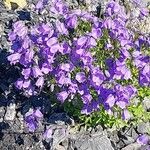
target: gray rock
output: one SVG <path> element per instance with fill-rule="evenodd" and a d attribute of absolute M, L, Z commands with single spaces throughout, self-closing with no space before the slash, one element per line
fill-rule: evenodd
<path fill-rule="evenodd" d="M 125 132 L 123 134 L 128 137 L 132 137 L 135 141 L 137 139 L 138 135 L 138 134 L 134 128 L 132 127 L 128 128 L 126 128 Z"/>
<path fill-rule="evenodd" d="M 56 129 L 54 130 L 52 138 L 53 140 L 52 146 L 53 148 L 57 148 L 59 144 L 63 141 L 65 141 L 67 136 L 67 132 L 65 128 L 61 128 L 63 129 Z"/>
<path fill-rule="evenodd" d="M 137 131 L 142 134 L 149 133 L 150 131 L 150 122 L 145 123 L 144 122 L 140 123 L 137 127 Z"/>
<path fill-rule="evenodd" d="M 124 145 L 128 145 L 134 143 L 135 141 L 132 137 L 128 136 L 126 136 L 126 139 L 123 139 L 123 142 L 126 144 Z"/>
<path fill-rule="evenodd" d="M 82 136 L 76 141 L 75 142 L 75 147 L 79 150 L 113 150 L 113 148 L 110 141 L 106 135 L 98 135 L 100 136 L 95 136 L 94 138 L 94 136 L 90 138 L 88 137 L 83 136 L 85 137 L 82 137 Z"/>
<path fill-rule="evenodd" d="M 116 148 L 116 150 L 118 150 L 119 148 L 119 150 L 125 147 L 126 146 L 124 142 L 121 140 L 117 143 Z"/>
<path fill-rule="evenodd" d="M 11 103 L 9 104 L 11 105 L 7 106 L 7 110 L 5 116 L 5 118 L 3 118 L 7 121 L 11 121 L 14 120 L 14 119 L 16 115 L 16 109 L 15 111 L 16 107 L 16 104 L 15 103 Z"/>
<path fill-rule="evenodd" d="M 70 118 L 67 114 L 63 113 L 56 113 L 52 114 L 49 118 L 48 122 L 50 123 L 54 123 L 58 125 L 63 125 L 67 124 L 74 125 L 74 120 Z"/>
<path fill-rule="evenodd" d="M 149 150 L 150 149 L 150 145 L 146 145 L 142 146 L 140 150 Z"/>
<path fill-rule="evenodd" d="M 141 146 L 141 145 L 137 143 L 133 143 L 121 149 L 122 150 L 140 150 Z"/>
<path fill-rule="evenodd" d="M 150 97 L 145 97 L 143 101 L 142 100 L 143 107 L 146 109 L 144 110 L 149 110 L 150 108 Z"/>

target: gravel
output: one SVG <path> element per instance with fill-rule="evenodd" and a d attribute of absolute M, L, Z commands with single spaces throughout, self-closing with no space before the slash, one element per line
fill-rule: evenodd
<path fill-rule="evenodd" d="M 31 14 L 28 11 L 22 10 L 15 13 L 11 11 L 6 11 L 6 9 L 1 7 L 2 3 L 0 1 L 0 150 L 10 150 L 8 149 L 16 150 L 44 150 L 48 149 L 57 150 L 146 150 L 147 146 L 142 146 L 135 142 L 139 134 L 150 133 L 150 123 L 142 123 L 136 127 L 125 128 L 119 131 L 115 131 L 111 133 L 109 133 L 105 130 L 100 125 L 87 131 L 83 127 L 79 131 L 71 127 L 75 125 L 75 121 L 71 118 L 64 112 L 52 110 L 50 99 L 43 92 L 41 95 L 29 98 L 25 98 L 24 96 L 19 94 L 13 87 L 13 83 L 18 77 L 18 73 L 17 68 L 10 66 L 6 59 L 7 55 L 6 50 L 8 50 L 10 46 L 8 43 L 5 35 L 9 32 L 11 25 L 11 21 L 16 19 L 18 16 L 20 20 L 28 21 L 33 17 L 35 22 L 39 22 L 41 20 L 45 20 L 46 17 L 44 16 L 49 14 L 45 11 L 42 15 L 36 16 L 33 11 Z M 24 114 L 29 111 L 30 108 L 35 108 L 37 107 L 41 107 L 41 111 L 45 114 L 45 119 L 39 125 L 38 130 L 34 133 L 29 133 L 24 123 Z M 98 16 L 102 15 L 107 0 L 66 0 L 71 6 L 76 7 L 80 7 L 80 5 L 86 5 L 90 11 Z M 46 141 L 42 140 L 44 130 L 49 127 L 53 128 L 53 137 L 50 141 Z M 146 27 L 139 27 L 142 33 L 146 33 L 150 32 L 149 28 L 149 24 L 150 20 L 146 19 L 147 24 L 139 22 L 140 26 L 144 25 Z M 143 107 L 149 112 L 150 106 L 149 96 L 143 100 Z M 133 9 L 135 9 L 135 14 L 138 13 L 135 6 L 128 0 L 127 1 L 119 0 L 123 5 L 130 4 Z M 141 5 L 146 6 L 148 4 L 149 0 L 141 0 Z M 130 25 L 136 27 L 137 27 L 138 23 L 134 23 Z M 34 1 L 28 0 L 32 3 Z"/>

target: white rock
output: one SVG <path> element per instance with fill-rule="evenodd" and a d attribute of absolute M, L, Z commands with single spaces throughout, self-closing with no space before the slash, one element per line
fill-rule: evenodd
<path fill-rule="evenodd" d="M 16 104 L 15 103 L 11 103 L 8 107 L 7 105 L 7 110 L 5 116 L 5 120 L 10 121 L 14 120 L 14 119 L 16 115 L 16 109 L 15 111 L 16 107 Z"/>

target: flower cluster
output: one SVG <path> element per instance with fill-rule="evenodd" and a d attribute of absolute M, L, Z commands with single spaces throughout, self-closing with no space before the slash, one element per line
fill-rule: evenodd
<path fill-rule="evenodd" d="M 25 121 L 28 128 L 30 132 L 34 132 L 38 126 L 39 121 L 43 116 L 43 115 L 39 109 L 37 109 L 33 111 L 33 110 L 30 111 L 25 114 Z"/>
<path fill-rule="evenodd" d="M 21 69 L 21 78 L 17 80 L 15 84 L 18 89 L 22 89 L 25 93 L 25 94 L 30 96 L 38 93 L 42 90 L 44 86 L 48 87 L 50 83 L 54 88 L 54 92 L 57 88 L 57 99 L 62 103 L 67 100 L 74 100 L 74 97 L 79 96 L 83 103 L 82 113 L 89 114 L 100 109 L 100 105 L 103 105 L 105 109 L 111 114 L 113 113 L 113 108 L 118 107 L 122 112 L 123 119 L 127 120 L 130 118 L 130 114 L 127 109 L 130 104 L 130 100 L 136 95 L 138 86 L 146 86 L 150 86 L 150 53 L 146 48 L 150 46 L 150 37 L 146 37 L 142 35 L 137 36 L 127 28 L 127 22 L 129 18 L 126 14 L 124 8 L 116 2 L 112 1 L 107 4 L 103 20 L 102 20 L 83 10 L 70 10 L 66 4 L 60 0 L 53 0 L 49 10 L 53 14 L 59 16 L 51 22 L 45 23 L 41 23 L 31 26 L 29 26 L 22 21 L 18 21 L 13 24 L 13 30 L 9 34 L 9 39 L 11 43 L 11 55 L 7 57 L 11 64 L 18 65 Z M 134 75 L 133 68 L 138 69 L 138 74 L 136 77 L 139 82 L 139 84 L 135 86 L 133 82 L 127 82 L 133 79 Z M 36 9 L 42 9 L 44 1 L 39 2 Z M 31 120 L 36 117 L 30 116 Z M 126 81 L 125 85 L 121 82 Z M 126 63 L 130 61 L 130 65 Z M 142 11 L 141 15 L 144 15 Z"/>

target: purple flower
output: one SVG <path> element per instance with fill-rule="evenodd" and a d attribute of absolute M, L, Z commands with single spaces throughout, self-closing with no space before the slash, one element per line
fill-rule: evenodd
<path fill-rule="evenodd" d="M 114 96 L 111 94 L 107 97 L 106 103 L 109 105 L 110 108 L 114 106 L 116 100 Z"/>
<path fill-rule="evenodd" d="M 131 72 L 130 71 L 126 66 L 125 62 L 121 60 L 122 61 L 118 60 L 116 62 L 116 67 L 114 77 L 116 79 L 123 79 L 121 78 L 128 80 L 126 79 L 131 79 L 132 75 L 131 77 Z"/>
<path fill-rule="evenodd" d="M 71 84 L 71 79 L 64 74 L 60 76 L 59 76 L 57 80 L 57 83 L 61 85 L 62 86 L 63 85 L 67 85 Z"/>
<path fill-rule="evenodd" d="M 64 24 L 65 23 L 63 23 L 58 20 L 56 22 L 56 27 L 60 34 L 65 35 L 69 34 L 68 33 L 68 31 Z"/>
<path fill-rule="evenodd" d="M 50 38 L 47 42 L 47 46 L 51 47 L 52 46 L 56 44 L 57 44 L 57 38 L 55 37 Z"/>
<path fill-rule="evenodd" d="M 91 75 L 92 73 L 91 78 L 92 81 L 90 82 L 93 82 L 94 86 L 98 86 L 98 87 L 104 82 L 105 78 L 105 77 L 101 70 L 97 67 L 93 67 L 91 70 Z"/>
<path fill-rule="evenodd" d="M 37 87 L 42 87 L 44 83 L 44 77 L 39 77 L 35 84 Z"/>
<path fill-rule="evenodd" d="M 104 27 L 108 29 L 114 29 L 115 28 L 114 23 L 112 19 L 109 18 L 105 20 L 104 23 Z"/>
<path fill-rule="evenodd" d="M 86 77 L 84 72 L 78 72 L 76 75 L 75 79 L 80 83 L 82 83 L 86 81 Z"/>
<path fill-rule="evenodd" d="M 124 120 L 128 120 L 132 117 L 131 116 L 128 110 L 126 108 L 125 110 L 123 110 L 122 117 Z"/>
<path fill-rule="evenodd" d="M 148 8 L 141 8 L 140 11 L 140 16 L 141 18 L 146 17 L 149 15 L 149 11 Z"/>
<path fill-rule="evenodd" d="M 148 135 L 144 134 L 142 135 L 140 135 L 137 139 L 136 141 L 138 141 L 136 142 L 142 145 L 144 145 L 148 144 L 149 140 L 150 142 L 150 137 Z"/>
<path fill-rule="evenodd" d="M 19 89 L 22 89 L 23 85 L 23 81 L 24 83 L 23 79 L 19 79 L 15 82 L 15 86 Z"/>
<path fill-rule="evenodd" d="M 28 128 L 30 132 L 33 132 L 37 129 L 39 120 L 40 119 L 44 116 L 43 115 L 39 109 L 38 109 L 36 110 L 35 110 L 31 112 L 27 112 L 25 115 L 25 121 Z"/>
<path fill-rule="evenodd" d="M 106 9 L 106 13 L 110 16 L 111 16 L 115 13 L 118 13 L 120 10 L 120 6 L 117 2 L 111 1 L 108 3 L 107 4 Z"/>
<path fill-rule="evenodd" d="M 25 119 L 27 126 L 30 132 L 34 132 L 38 126 L 37 123 L 36 118 L 35 120 L 34 116 L 30 115 L 31 116 L 27 116 Z"/>
<path fill-rule="evenodd" d="M 74 68 L 73 64 L 71 63 L 65 63 L 64 65 L 64 63 L 60 65 L 60 69 L 65 71 L 68 72 L 72 72 Z"/>
<path fill-rule="evenodd" d="M 80 37 L 77 41 L 77 45 L 81 47 L 85 46 L 85 45 L 87 42 L 88 38 L 85 36 Z"/>
<path fill-rule="evenodd" d="M 41 70 L 44 74 L 48 74 L 52 69 L 50 66 L 49 67 L 47 63 L 43 63 L 42 66 Z"/>
<path fill-rule="evenodd" d="M 93 98 L 92 98 L 91 94 L 88 93 L 86 94 L 81 97 L 84 104 L 90 103 L 91 102 Z"/>
<path fill-rule="evenodd" d="M 39 0 L 37 4 L 36 5 L 36 9 L 42 9 L 43 7 L 43 0 Z"/>
<path fill-rule="evenodd" d="M 116 85 L 114 89 L 116 93 L 117 99 L 116 103 L 121 109 L 125 109 L 126 107 L 129 103 L 130 99 L 134 97 L 136 93 L 136 89 L 132 86 L 128 85 L 130 86 L 122 86 L 118 84 L 119 85 Z"/>
<path fill-rule="evenodd" d="M 23 88 L 28 88 L 31 84 L 31 80 L 24 80 L 23 84 Z"/>
<path fill-rule="evenodd" d="M 77 15 L 76 15 L 72 14 L 74 15 L 69 15 L 66 19 L 66 21 L 67 27 L 72 28 L 76 28 L 78 24 L 77 22 L 78 20 Z"/>
<path fill-rule="evenodd" d="M 26 80 L 27 79 L 30 77 L 31 73 L 31 69 L 29 68 L 24 69 L 22 70 L 22 74 Z"/>
<path fill-rule="evenodd" d="M 28 96 L 36 95 L 38 93 L 35 91 L 35 87 L 31 85 L 26 89 L 25 90 L 25 94 Z"/>
<path fill-rule="evenodd" d="M 36 78 L 43 75 L 39 67 L 38 66 L 34 66 L 32 69 L 33 76 Z"/>
<path fill-rule="evenodd" d="M 26 36 L 28 31 L 27 27 L 25 27 L 25 25 L 23 21 L 16 21 L 18 22 L 14 23 L 13 28 L 14 28 L 14 32 L 19 36 L 21 37 L 25 37 Z"/>
<path fill-rule="evenodd" d="M 62 103 L 67 99 L 69 95 L 66 91 L 63 91 L 57 94 L 57 96 L 58 100 L 62 102 L 60 103 Z"/>
<path fill-rule="evenodd" d="M 10 64 L 17 64 L 15 63 L 19 62 L 20 57 L 21 59 L 21 54 L 19 53 L 15 53 L 13 54 L 12 54 L 7 57 L 8 61 L 10 61 Z"/>
<path fill-rule="evenodd" d="M 46 130 L 43 135 L 44 139 L 48 139 L 52 138 L 53 131 L 54 130 L 50 128 Z"/>
<path fill-rule="evenodd" d="M 11 41 L 15 40 L 16 38 L 16 32 L 15 34 L 12 30 L 8 35 L 9 38 L 7 38 Z"/>
<path fill-rule="evenodd" d="M 52 9 L 50 9 L 51 11 L 52 12 L 56 14 L 64 15 L 68 12 L 68 8 L 67 5 L 60 1 L 54 1 L 54 6 L 50 8 Z"/>
<path fill-rule="evenodd" d="M 92 28 L 91 36 L 92 36 L 96 39 L 101 37 L 102 36 L 102 32 L 100 28 Z"/>
<path fill-rule="evenodd" d="M 43 115 L 39 109 L 36 109 L 33 114 L 34 116 L 38 118 L 42 118 L 43 116 Z"/>

